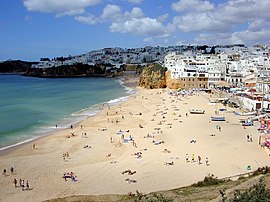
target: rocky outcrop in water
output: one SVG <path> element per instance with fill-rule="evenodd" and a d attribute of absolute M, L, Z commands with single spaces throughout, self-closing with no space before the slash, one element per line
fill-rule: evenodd
<path fill-rule="evenodd" d="M 149 89 L 161 88 L 165 88 L 166 86 L 166 75 L 165 77 L 166 68 L 165 68 L 158 64 L 154 63 L 155 64 L 150 64 L 143 68 L 142 73 L 141 71 L 139 82 L 139 86 L 142 87 Z"/>

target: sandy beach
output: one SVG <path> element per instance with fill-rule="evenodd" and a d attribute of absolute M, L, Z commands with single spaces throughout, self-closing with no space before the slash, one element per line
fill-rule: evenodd
<path fill-rule="evenodd" d="M 0 153 L 0 166 L 1 172 L 6 169 L 6 174 L 0 176 L 0 201 L 40 201 L 53 198 L 77 195 L 124 194 L 137 191 L 146 193 L 154 191 L 165 190 L 189 185 L 203 179 L 206 175 L 211 174 L 221 178 L 248 172 L 266 165 L 270 166 L 270 159 L 265 150 L 261 148 L 258 142 L 259 133 L 257 131 L 258 123 L 251 127 L 244 128 L 239 122 L 239 117 L 231 112 L 236 109 L 226 107 L 226 111 L 218 111 L 225 107 L 218 103 L 209 103 L 209 94 L 201 92 L 191 96 L 177 97 L 169 95 L 167 91 L 159 89 L 155 90 L 138 89 L 138 93 L 122 103 L 105 109 L 97 115 L 89 118 L 75 127 L 63 130 L 7 152 Z M 22 191 L 22 187 L 13 185 L 14 178 L 23 180 L 29 184 L 29 190 Z M 219 122 L 209 121 L 210 116 L 216 116 L 215 112 L 219 112 L 218 116 L 224 116 L 227 121 Z M 205 109 L 205 114 L 189 114 L 190 109 Z M 247 135 L 252 136 L 253 141 L 247 141 Z M 9 172 L 12 165 L 14 172 Z M 248 165 L 252 170 L 246 170 Z M 63 177 L 66 172 L 66 181 Z M 201 162 L 197 162 L 199 157 Z"/>

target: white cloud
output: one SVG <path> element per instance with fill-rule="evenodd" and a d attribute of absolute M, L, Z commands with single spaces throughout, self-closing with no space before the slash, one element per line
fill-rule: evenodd
<path fill-rule="evenodd" d="M 124 15 L 126 18 L 142 18 L 144 15 L 141 9 L 137 7 L 134 7 L 131 12 L 126 11 Z"/>
<path fill-rule="evenodd" d="M 32 21 L 32 17 L 31 16 L 27 16 L 23 19 L 26 21 L 31 22 Z"/>
<path fill-rule="evenodd" d="M 220 21 L 215 15 L 215 13 L 211 13 L 208 12 L 204 13 L 190 13 L 186 15 L 182 16 L 178 16 L 173 18 L 173 24 L 182 31 L 187 32 L 193 32 L 208 31 L 223 32 L 227 30 L 227 31 L 232 27 L 228 24 L 224 24 L 224 22 Z"/>
<path fill-rule="evenodd" d="M 267 28 L 267 27 L 270 28 L 270 22 L 263 19 L 257 19 L 259 20 L 255 20 L 248 23 L 249 24 L 248 29 L 248 30 L 253 31 L 257 31 Z"/>
<path fill-rule="evenodd" d="M 237 41 L 243 43 L 249 42 L 247 43 L 251 44 L 256 44 L 260 43 L 265 44 L 269 44 L 270 42 L 269 35 L 270 37 L 270 30 L 265 30 L 255 31 L 243 30 L 245 31 L 236 32 L 232 34 L 232 41 L 236 41 L 235 44 Z"/>
<path fill-rule="evenodd" d="M 214 5 L 210 5 L 208 1 L 194 0 L 181 0 L 171 5 L 172 9 L 180 13 L 174 17 L 172 23 L 168 24 L 167 28 L 171 33 L 179 30 L 183 32 L 198 33 L 198 34 L 194 41 L 199 44 L 209 44 L 213 45 L 218 44 L 224 44 L 243 43 L 249 45 L 260 43 L 269 43 L 270 29 L 270 12 L 268 11 L 270 7 L 270 1 L 262 0 L 229 0 L 223 3 Z"/>
<path fill-rule="evenodd" d="M 172 9 L 179 12 L 186 11 L 195 11 L 200 12 L 209 11 L 214 9 L 214 5 L 209 2 L 210 1 L 198 0 L 179 0 L 178 2 L 174 3 L 171 5 Z"/>
<path fill-rule="evenodd" d="M 252 45 L 260 43 L 265 44 L 269 44 L 270 42 L 269 36 L 270 34 L 270 30 L 266 30 L 254 31 L 245 30 L 243 31 L 235 32 L 231 34 L 231 33 L 204 34 L 200 34 L 193 40 L 199 44 L 207 44 L 211 45 L 224 44 L 241 44 Z"/>
<path fill-rule="evenodd" d="M 169 15 L 167 12 L 166 14 L 162 15 L 157 18 L 158 21 L 163 22 L 167 20 Z"/>
<path fill-rule="evenodd" d="M 158 36 L 164 34 L 165 27 L 164 27 L 162 23 L 161 23 L 155 19 L 147 17 L 143 17 L 145 18 L 141 18 L 137 19 L 135 18 L 127 20 L 117 22 L 113 22 L 111 26 L 110 25 L 110 30 L 111 32 L 128 33 L 143 35 Z"/>
<path fill-rule="evenodd" d="M 54 13 L 58 16 L 68 15 L 72 15 L 81 14 L 85 12 L 85 8 L 89 6 L 93 6 L 101 2 L 101 0 L 51 0 L 23 0 L 23 3 L 27 10 L 32 11 L 47 13 Z"/>
<path fill-rule="evenodd" d="M 108 4 L 108 6 L 107 4 L 103 10 L 103 14 L 102 12 L 101 18 L 105 20 L 113 20 L 118 18 L 122 15 L 121 10 L 121 8 L 120 7 L 116 5 Z"/>
<path fill-rule="evenodd" d="M 138 4 L 142 3 L 144 1 L 142 0 L 128 0 L 129 3 Z"/>
<path fill-rule="evenodd" d="M 178 28 L 182 31 L 187 32 L 202 32 L 206 31 L 221 32 L 227 31 L 228 32 L 232 31 L 234 28 L 240 25 L 244 25 L 246 23 L 250 23 L 257 20 L 264 19 L 270 20 L 270 12 L 268 11 L 270 7 L 270 1 L 260 0 L 230 0 L 227 2 L 216 6 L 215 9 L 201 9 L 207 7 L 205 5 L 207 1 L 191 0 L 180 0 L 179 2 L 172 4 L 172 8 L 179 11 L 183 10 L 188 11 L 173 18 L 173 25 Z M 189 9 L 192 8 L 191 4 L 195 2 L 199 4 L 193 10 Z M 180 3 L 184 5 L 180 6 Z"/>
<path fill-rule="evenodd" d="M 149 38 L 145 38 L 143 41 L 147 43 L 153 43 L 154 41 L 152 37 L 147 37 Z"/>
<path fill-rule="evenodd" d="M 75 16 L 74 18 L 75 20 L 84 24 L 93 25 L 98 23 L 99 21 L 99 19 L 93 15 L 89 14 L 85 16 Z"/>

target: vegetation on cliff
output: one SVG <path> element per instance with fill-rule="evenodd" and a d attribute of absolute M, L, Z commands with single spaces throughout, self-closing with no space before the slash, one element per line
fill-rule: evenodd
<path fill-rule="evenodd" d="M 159 64 L 155 63 L 151 64 L 150 64 L 143 68 L 141 73 L 140 76 L 139 82 L 139 86 L 149 89 L 161 88 L 165 88 L 166 86 L 166 79 L 165 74 L 167 70 L 167 69 Z"/>

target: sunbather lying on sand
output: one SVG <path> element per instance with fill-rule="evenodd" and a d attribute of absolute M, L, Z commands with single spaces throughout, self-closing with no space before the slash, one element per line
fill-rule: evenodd
<path fill-rule="evenodd" d="M 153 136 L 148 133 L 145 137 L 144 135 L 144 138 L 154 138 L 154 136 Z"/>
<path fill-rule="evenodd" d="M 174 164 L 173 160 L 172 162 L 165 162 L 164 165 L 174 165 Z"/>
<path fill-rule="evenodd" d="M 171 150 L 169 150 L 165 148 L 163 151 L 166 153 L 171 153 Z"/>
<path fill-rule="evenodd" d="M 163 141 L 157 141 L 157 143 L 154 139 L 152 142 L 156 145 L 158 145 L 166 142 Z"/>
<path fill-rule="evenodd" d="M 123 171 L 122 174 L 126 174 L 127 172 L 128 175 L 132 175 L 136 173 L 136 171 L 133 171 L 132 173 L 132 171 L 128 169 L 128 170 Z"/>
<path fill-rule="evenodd" d="M 127 181 L 129 183 L 136 183 L 138 181 L 131 179 L 128 178 L 124 181 Z"/>
<path fill-rule="evenodd" d="M 110 157 L 111 155 L 111 153 L 110 153 L 105 157 Z"/>

